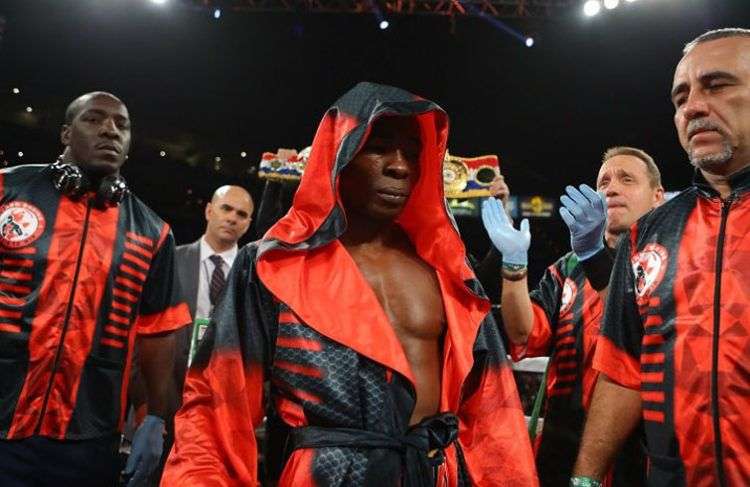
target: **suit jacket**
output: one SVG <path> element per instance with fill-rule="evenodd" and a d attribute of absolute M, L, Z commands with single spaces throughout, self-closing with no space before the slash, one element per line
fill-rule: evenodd
<path fill-rule="evenodd" d="M 191 317 L 194 321 L 196 312 L 199 283 L 200 259 L 200 239 L 192 243 L 177 246 L 175 250 L 175 261 L 177 282 L 181 297 L 188 305 Z M 193 325 L 181 328 L 175 335 L 175 359 L 173 373 L 175 390 L 170 395 L 170 409 L 175 412 L 181 403 L 182 390 L 186 372 Z"/>

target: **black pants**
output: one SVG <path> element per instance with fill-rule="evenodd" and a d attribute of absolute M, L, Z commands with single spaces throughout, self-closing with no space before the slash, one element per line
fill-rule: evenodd
<path fill-rule="evenodd" d="M 42 437 L 34 437 L 18 440 L 0 440 L 0 487 L 62 487 L 66 486 L 87 487 L 114 487 L 119 475 L 120 465 L 118 454 L 119 434 L 90 440 L 66 441 L 54 440 Z"/>

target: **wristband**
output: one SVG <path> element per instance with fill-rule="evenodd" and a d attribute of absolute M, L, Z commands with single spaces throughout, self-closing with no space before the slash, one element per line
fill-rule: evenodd
<path fill-rule="evenodd" d="M 505 272 L 516 273 L 520 272 L 527 271 L 527 265 L 525 264 L 516 264 L 503 262 L 502 265 L 502 271 Z"/>
<path fill-rule="evenodd" d="M 519 281 L 527 277 L 528 270 L 526 266 L 521 266 L 519 270 L 512 271 L 507 268 L 505 263 L 502 268 L 502 272 L 501 272 L 503 280 L 514 281 Z"/>
<path fill-rule="evenodd" d="M 596 291 L 600 291 L 608 286 L 611 272 L 613 268 L 613 260 L 610 252 L 605 246 L 595 254 L 584 260 L 579 260 L 585 275 L 591 285 Z"/>
<path fill-rule="evenodd" d="M 575 476 L 570 479 L 569 487 L 602 487 L 602 482 L 601 482 L 590 477 L 580 476 Z"/>

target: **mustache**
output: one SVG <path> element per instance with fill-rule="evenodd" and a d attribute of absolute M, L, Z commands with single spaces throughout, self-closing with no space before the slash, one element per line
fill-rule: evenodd
<path fill-rule="evenodd" d="M 696 131 L 705 131 L 709 130 L 717 132 L 726 137 L 726 135 L 722 128 L 721 128 L 709 119 L 707 118 L 698 118 L 692 120 L 688 123 L 687 130 L 688 136 L 692 136 Z"/>

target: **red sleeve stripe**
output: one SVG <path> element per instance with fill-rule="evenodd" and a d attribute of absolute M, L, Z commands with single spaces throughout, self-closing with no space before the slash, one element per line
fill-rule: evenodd
<path fill-rule="evenodd" d="M 134 276 L 145 282 L 147 278 L 146 274 L 135 269 L 123 263 L 123 264 L 120 265 L 120 269 L 125 272 Z"/>
<path fill-rule="evenodd" d="M 567 344 L 571 344 L 575 343 L 576 339 L 576 337 L 572 336 L 568 336 L 562 338 L 557 341 L 557 345 L 559 346 Z"/>
<path fill-rule="evenodd" d="M 577 374 L 568 374 L 566 375 L 560 375 L 559 374 L 558 379 L 563 382 L 572 382 L 576 381 L 577 377 Z"/>
<path fill-rule="evenodd" d="M 113 295 L 134 303 L 138 302 L 138 298 L 126 292 L 116 288 L 113 288 Z"/>
<path fill-rule="evenodd" d="M 567 333 L 572 331 L 574 327 L 572 323 L 561 327 L 556 331 L 556 335 L 559 336 Z"/>
<path fill-rule="evenodd" d="M 156 247 L 157 249 L 161 247 L 163 243 L 166 239 L 169 234 L 170 230 L 170 228 L 168 224 L 164 224 L 162 227 L 158 242 L 157 243 Z"/>
<path fill-rule="evenodd" d="M 4 271 L 6 272 L 2 272 L 2 277 L 15 280 L 22 281 L 31 281 L 33 277 L 32 274 L 24 272 Z"/>
<path fill-rule="evenodd" d="M 135 282 L 129 279 L 119 276 L 115 278 L 115 281 L 123 286 L 133 290 L 139 294 L 142 290 L 142 285 Z"/>
<path fill-rule="evenodd" d="M 663 424 L 665 420 L 663 412 L 644 409 L 643 412 L 643 419 L 647 421 L 658 422 Z"/>
<path fill-rule="evenodd" d="M 124 245 L 126 249 L 127 249 L 145 258 L 150 261 L 152 257 L 152 253 L 146 250 L 139 246 L 132 243 L 126 241 Z"/>
<path fill-rule="evenodd" d="M 3 258 L 2 261 L 2 265 L 6 267 L 33 267 L 34 261 L 30 259 L 15 258 Z"/>
<path fill-rule="evenodd" d="M 101 342 L 102 345 L 106 345 L 112 347 L 121 349 L 125 347 L 124 343 L 121 342 L 113 339 L 107 338 L 102 338 L 100 342 Z"/>
<path fill-rule="evenodd" d="M 663 364 L 665 361 L 665 355 L 663 352 L 655 353 L 649 353 L 643 352 L 641 355 L 641 364 Z"/>
<path fill-rule="evenodd" d="M 559 396 L 568 395 L 572 394 L 574 388 L 570 387 L 565 387 L 563 388 L 555 388 L 550 391 L 549 392 L 549 396 Z"/>
<path fill-rule="evenodd" d="M 0 290 L 9 291 L 13 293 L 22 294 L 27 294 L 31 293 L 32 289 L 30 287 L 14 285 L 2 282 L 0 282 Z"/>
<path fill-rule="evenodd" d="M 22 329 L 21 329 L 20 325 L 10 323 L 6 323 L 0 322 L 0 331 L 14 333 L 21 333 Z"/>
<path fill-rule="evenodd" d="M 661 316 L 655 315 L 649 315 L 644 322 L 644 327 L 646 328 L 659 326 L 663 324 L 663 320 Z"/>
<path fill-rule="evenodd" d="M 120 336 L 125 337 L 129 336 L 129 332 L 127 331 L 116 328 L 110 325 L 108 325 L 104 327 L 104 331 L 111 334 Z"/>
<path fill-rule="evenodd" d="M 556 353 L 557 358 L 558 357 L 564 357 L 575 356 L 576 354 L 576 350 L 574 349 L 565 349 L 567 350 L 562 350 Z"/>
<path fill-rule="evenodd" d="M 149 263 L 144 261 L 136 256 L 131 254 L 128 252 L 122 252 L 123 259 L 127 260 L 141 268 L 147 271 L 149 268 Z"/>
<path fill-rule="evenodd" d="M 321 351 L 323 347 L 319 341 L 302 338 L 294 337 L 296 338 L 291 338 L 279 336 L 276 342 L 276 346 L 280 347 L 298 349 L 313 351 Z"/>
<path fill-rule="evenodd" d="M 311 377 L 318 379 L 322 379 L 323 375 L 322 370 L 312 367 L 305 366 L 282 360 L 276 360 L 274 363 L 274 367 L 278 368 L 284 371 L 306 376 Z"/>
<path fill-rule="evenodd" d="M 110 312 L 109 316 L 108 317 L 111 321 L 122 324 L 126 326 L 130 324 L 130 319 L 119 315 L 115 313 Z"/>
<path fill-rule="evenodd" d="M 37 252 L 36 247 L 24 247 L 22 248 L 14 249 L 12 254 L 23 254 L 27 255 L 34 254 Z"/>
<path fill-rule="evenodd" d="M 560 370 L 570 369 L 574 369 L 578 367 L 578 362 L 574 360 L 568 360 L 564 361 L 559 361 L 557 364 L 557 368 Z"/>
<path fill-rule="evenodd" d="M 663 391 L 642 391 L 641 394 L 642 400 L 645 402 L 664 403 L 665 399 L 665 395 Z"/>
<path fill-rule="evenodd" d="M 20 311 L 11 310 L 3 309 L 0 308 L 0 317 L 8 318 L 19 319 L 22 317 L 22 312 Z"/>
<path fill-rule="evenodd" d="M 314 404 L 321 404 L 322 400 L 317 396 L 313 394 L 300 389 L 296 389 L 292 388 L 287 384 L 283 381 L 276 377 L 272 377 L 271 379 L 274 384 L 278 387 L 286 391 L 290 394 L 296 397 L 301 400 Z"/>
<path fill-rule="evenodd" d="M 25 304 L 24 300 L 20 298 L 12 297 L 5 295 L 0 295 L 0 304 L 2 304 L 10 306 L 21 306 Z"/>
<path fill-rule="evenodd" d="M 133 233 L 129 231 L 126 233 L 126 237 L 130 239 L 141 243 L 145 245 L 150 248 L 153 248 L 154 244 L 153 239 Z"/>
<path fill-rule="evenodd" d="M 129 315 L 132 311 L 132 307 L 128 305 L 121 303 L 118 301 L 113 300 L 112 303 L 112 307 L 119 310 L 123 311 Z"/>
<path fill-rule="evenodd" d="M 655 383 L 659 384 L 664 382 L 664 372 L 641 372 L 641 379 L 642 383 Z"/>
<path fill-rule="evenodd" d="M 641 343 L 645 346 L 656 345 L 660 345 L 664 343 L 664 339 L 663 335 L 659 334 L 645 334 Z"/>

